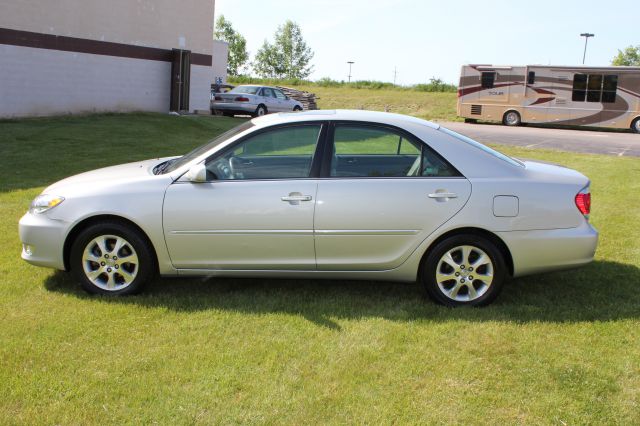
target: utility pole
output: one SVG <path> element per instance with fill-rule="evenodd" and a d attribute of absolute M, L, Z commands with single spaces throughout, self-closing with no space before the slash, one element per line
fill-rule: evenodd
<path fill-rule="evenodd" d="M 393 83 L 395 87 L 396 84 L 397 72 L 397 68 L 398 67 L 394 66 L 394 78 Z"/>
<path fill-rule="evenodd" d="M 350 83 L 351 78 L 352 74 L 351 76 L 352 65 L 356 62 L 352 61 L 347 61 L 348 65 L 349 63 L 349 67 L 348 82 Z"/>
<path fill-rule="evenodd" d="M 581 33 L 580 35 L 581 37 L 585 37 L 585 44 L 584 48 L 583 59 L 582 63 L 584 66 L 586 56 L 587 44 L 589 37 L 594 37 L 595 35 L 591 33 Z"/>

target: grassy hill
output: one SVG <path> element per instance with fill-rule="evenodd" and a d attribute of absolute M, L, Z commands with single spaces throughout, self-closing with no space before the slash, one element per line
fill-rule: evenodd
<path fill-rule="evenodd" d="M 268 80 L 259 82 L 264 84 L 284 86 L 315 93 L 318 98 L 318 106 L 322 109 L 363 109 L 381 111 L 386 111 L 410 115 L 429 120 L 438 121 L 462 121 L 456 115 L 456 109 L 457 93 L 448 85 L 445 92 L 437 91 L 427 85 L 422 85 L 411 87 L 394 86 L 387 83 L 373 84 L 376 82 L 357 82 L 349 84 L 338 84 L 325 85 L 302 81 L 289 81 L 281 82 Z M 245 83 L 257 83 L 260 81 L 251 79 Z M 246 84 L 240 80 L 232 82 L 232 84 Z"/>

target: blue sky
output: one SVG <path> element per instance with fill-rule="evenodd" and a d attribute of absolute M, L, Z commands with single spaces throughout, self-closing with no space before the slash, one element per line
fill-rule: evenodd
<path fill-rule="evenodd" d="M 397 84 L 413 84 L 427 81 L 431 77 L 438 77 L 448 82 L 456 82 L 461 65 L 466 63 L 575 65 L 582 62 L 584 39 L 578 35 L 583 32 L 595 33 L 595 37 L 589 39 L 586 65 L 608 65 L 619 48 L 640 44 L 639 0 L 599 1 L 542 0 L 530 1 L 447 0 L 441 1 L 393 0 L 382 1 L 372 0 L 216 0 L 216 15 L 223 14 L 246 39 L 252 57 L 266 38 L 271 40 L 278 26 L 289 18 L 301 26 L 304 38 L 315 53 L 313 79 L 328 77 L 347 80 L 348 60 L 354 61 L 352 78 L 391 81 L 397 66 Z"/>

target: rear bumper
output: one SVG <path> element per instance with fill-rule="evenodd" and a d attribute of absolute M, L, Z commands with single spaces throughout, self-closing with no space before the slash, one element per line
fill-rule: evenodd
<path fill-rule="evenodd" d="M 66 222 L 49 218 L 46 214 L 36 214 L 26 213 L 19 222 L 19 233 L 22 244 L 22 259 L 33 265 L 53 268 L 64 270 L 65 268 L 63 258 L 63 247 L 66 234 L 69 224 Z"/>
<path fill-rule="evenodd" d="M 578 267 L 590 263 L 594 257 L 598 240 L 598 233 L 586 220 L 580 227 L 565 229 L 499 232 L 497 234 L 506 244 L 510 250 L 513 260 L 515 277 L 536 273 Z"/>
<path fill-rule="evenodd" d="M 216 102 L 212 102 L 210 105 L 212 110 L 226 112 L 241 114 L 253 114 L 258 106 L 250 103 L 234 103 Z"/>

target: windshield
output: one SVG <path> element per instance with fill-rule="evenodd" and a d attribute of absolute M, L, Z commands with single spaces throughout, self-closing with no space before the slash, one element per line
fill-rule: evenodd
<path fill-rule="evenodd" d="M 511 164 L 520 167 L 524 167 L 524 164 L 508 156 L 497 151 L 474 140 L 468 137 L 446 128 L 440 127 L 441 131 L 484 151 L 485 152 Z"/>
<path fill-rule="evenodd" d="M 157 166 L 155 173 L 158 174 L 163 174 L 170 173 L 217 146 L 240 133 L 253 127 L 253 123 L 251 121 L 247 121 L 223 133 L 214 139 L 203 145 L 196 148 L 182 157 L 170 160 Z"/>
<path fill-rule="evenodd" d="M 245 94 L 251 94 L 253 95 L 257 93 L 257 92 L 260 88 L 260 86 L 239 86 L 229 91 L 228 93 Z"/>

